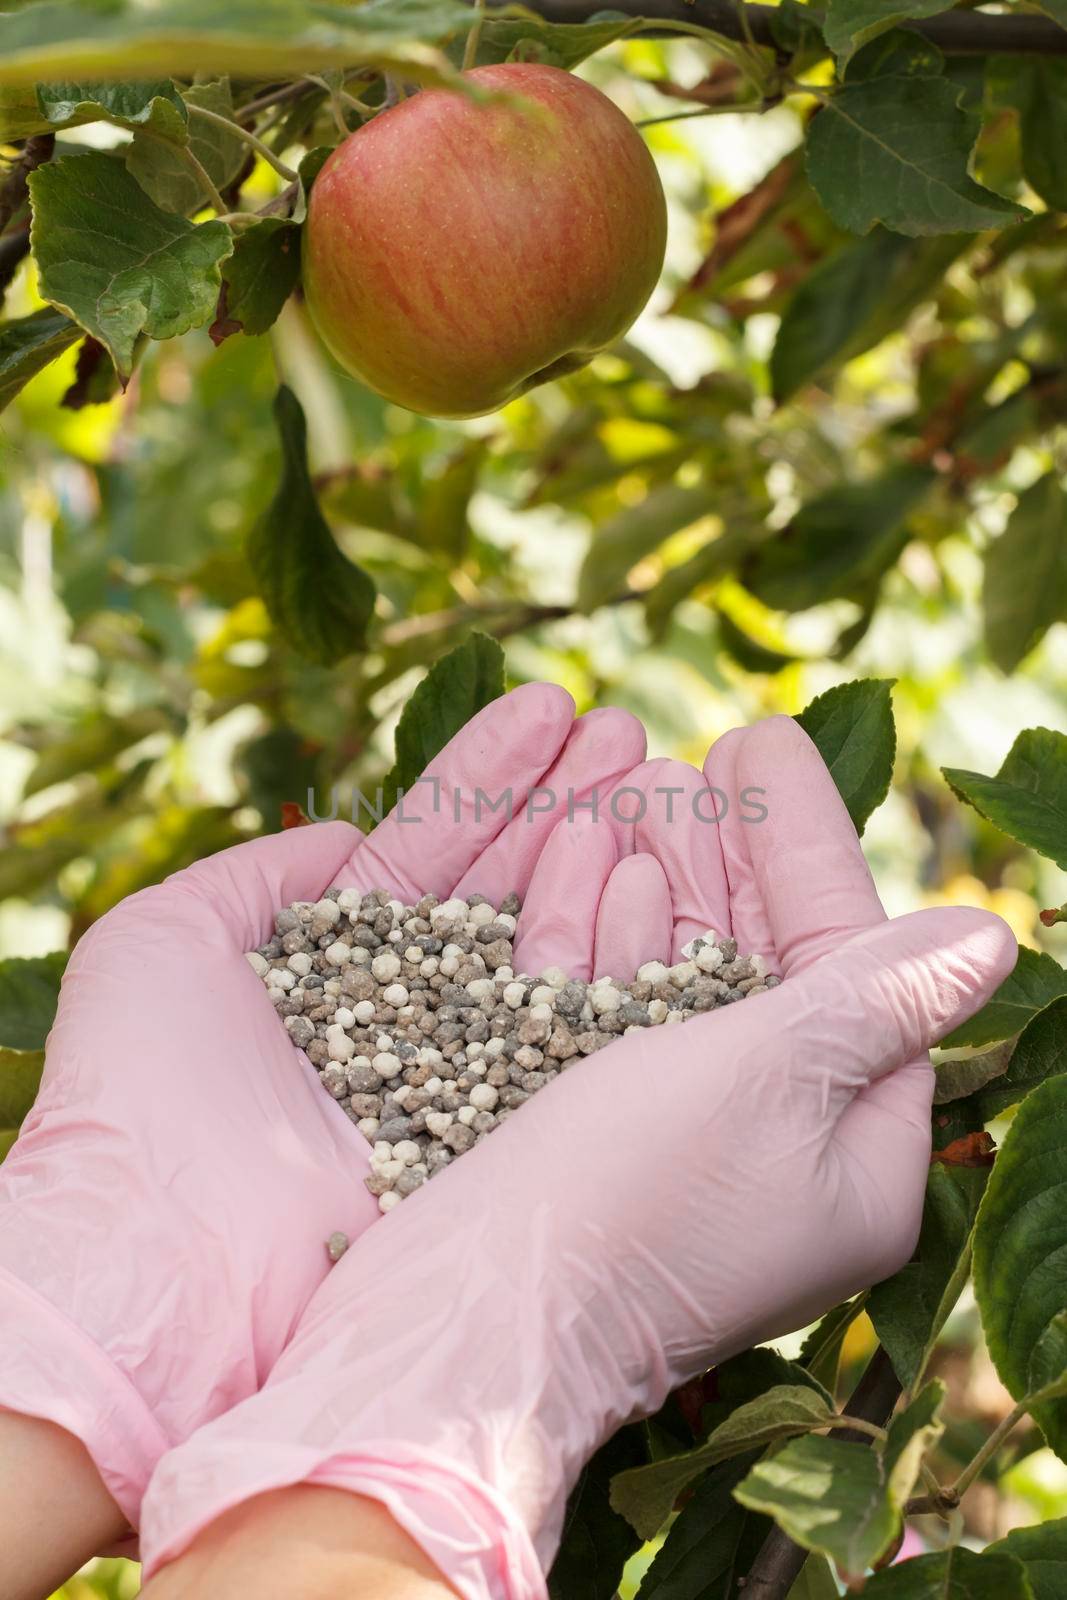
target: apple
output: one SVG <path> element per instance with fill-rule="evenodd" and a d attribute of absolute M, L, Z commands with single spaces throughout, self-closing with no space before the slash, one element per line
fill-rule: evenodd
<path fill-rule="evenodd" d="M 481 88 L 508 96 L 477 100 L 449 90 L 427 89 L 376 115 L 331 153 L 313 185 L 304 235 L 303 280 L 308 309 L 321 338 L 342 367 L 387 399 L 418 413 L 457 418 L 489 413 L 539 383 L 578 369 L 623 334 L 643 308 L 663 266 L 667 210 L 656 167 L 638 131 L 604 93 L 566 71 L 544 65 L 513 63 L 476 68 L 465 75 Z"/>

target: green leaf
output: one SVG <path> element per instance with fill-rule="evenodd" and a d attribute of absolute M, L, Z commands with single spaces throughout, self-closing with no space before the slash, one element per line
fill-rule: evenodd
<path fill-rule="evenodd" d="M 985 639 L 990 655 L 1003 672 L 1010 675 L 1054 623 L 1067 618 L 1067 496 L 1056 472 L 1049 472 L 1021 494 L 1002 534 L 992 542 L 985 559 L 983 594 Z"/>
<path fill-rule="evenodd" d="M 866 679 L 837 686 L 816 697 L 796 719 L 818 748 L 843 799 L 858 833 L 862 833 L 867 820 L 888 794 L 897 744 L 891 698 L 892 680 Z"/>
<path fill-rule="evenodd" d="M 0 142 L 7 143 L 28 138 L 48 130 L 48 124 L 41 111 L 34 84 L 11 87 L 0 86 Z"/>
<path fill-rule="evenodd" d="M 396 760 L 384 783 L 387 809 L 392 807 L 400 790 L 409 790 L 434 757 L 475 714 L 505 692 L 504 652 L 496 640 L 475 631 L 467 639 L 436 661 L 404 707 L 395 734 Z"/>
<path fill-rule="evenodd" d="M 1010 1038 L 1021 1031 L 1033 1017 L 1061 995 L 1067 994 L 1067 972 L 1049 955 L 1020 946 L 1016 966 L 982 1009 L 941 1041 L 944 1047 L 982 1046 Z"/>
<path fill-rule="evenodd" d="M 996 775 L 991 777 L 963 769 L 942 768 L 942 773 L 955 792 L 1004 833 L 1067 869 L 1067 735 L 1043 728 L 1033 728 L 1020 733 Z"/>
<path fill-rule="evenodd" d="M 798 1578 L 789 1591 L 787 1600 L 839 1600 L 840 1592 L 831 1567 L 824 1557 L 814 1554 L 810 1554 Z"/>
<path fill-rule="evenodd" d="M 805 384 L 853 359 L 897 331 L 913 308 L 935 291 L 949 265 L 970 240 L 956 235 L 917 241 L 876 227 L 866 236 L 850 242 L 818 264 L 797 289 L 782 318 L 771 357 L 771 373 L 774 396 L 780 404 Z"/>
<path fill-rule="evenodd" d="M 286 219 L 268 217 L 236 235 L 233 253 L 221 268 L 224 287 L 218 315 L 210 331 L 216 344 L 235 331 L 254 336 L 263 334 L 272 326 L 300 275 L 300 228 Z"/>
<path fill-rule="evenodd" d="M 441 551 L 454 562 L 462 560 L 466 548 L 468 531 L 468 507 L 486 457 L 487 441 L 475 439 L 456 451 L 436 475 L 424 477 L 417 521 L 417 531 L 419 542 L 430 548 Z"/>
<path fill-rule="evenodd" d="M 461 0 L 371 0 L 358 7 L 345 7 L 308 0 L 233 0 L 221 7 L 212 0 L 170 0 L 166 6 L 144 5 L 135 0 L 111 0 L 104 6 L 84 0 L 46 0 L 21 11 L 0 15 L 0 84 L 26 84 L 50 77 L 90 78 L 100 72 L 126 79 L 166 76 L 222 75 L 246 78 L 286 79 L 332 67 L 372 66 L 401 73 L 408 80 L 422 82 L 453 81 L 456 74 L 443 55 L 429 46 L 470 25 L 470 11 Z"/>
<path fill-rule="evenodd" d="M 743 583 L 766 605 L 791 612 L 801 611 L 831 599 L 852 597 L 895 563 L 908 538 L 906 519 L 935 483 L 935 474 L 925 466 L 907 463 L 889 466 L 878 477 L 864 482 L 838 484 L 804 504 L 785 530 L 754 549 L 740 571 Z"/>
<path fill-rule="evenodd" d="M 934 1104 L 940 1106 L 966 1099 L 1006 1073 L 1015 1045 L 1015 1040 L 1003 1040 L 982 1053 L 970 1053 L 961 1057 L 939 1059 L 935 1067 Z"/>
<path fill-rule="evenodd" d="M 697 1487 L 671 1526 L 666 1539 L 640 1584 L 638 1600 L 706 1600 L 735 1593 L 736 1580 L 749 1569 L 769 1528 L 765 1518 L 748 1514 L 733 1498 L 732 1492 L 753 1462 L 751 1456 L 713 1469 Z"/>
<path fill-rule="evenodd" d="M 1067 1078 L 1060 1075 L 1039 1086 L 1020 1106 L 997 1157 L 978 1216 L 974 1252 L 974 1283 L 989 1350 L 1001 1380 L 1016 1400 L 1024 1399 L 1047 1374 L 1035 1372 L 1035 1355 L 1050 1328 L 1067 1309 L 1067 1276 L 1061 1266 L 1067 1255 L 1067 1210 L 1063 1203 L 1063 1153 L 1067 1132 Z M 1067 1402 L 1061 1398 L 1034 1407 L 1033 1415 L 1054 1450 L 1062 1456 L 1067 1450 Z"/>
<path fill-rule="evenodd" d="M 1019 1103 L 1043 1082 L 1067 1071 L 1067 998 L 1061 997 L 1050 1004 L 1027 1024 L 1012 1052 L 1007 1070 L 996 1077 L 979 1092 L 978 1100 L 983 1118 L 988 1122 L 1011 1106 Z"/>
<path fill-rule="evenodd" d="M 37 1051 L 43 1049 L 46 1037 L 55 1017 L 61 978 L 68 959 L 66 952 L 56 952 L 44 957 L 14 958 L 0 961 L 0 1046 L 15 1051 Z"/>
<path fill-rule="evenodd" d="M 776 1387 L 737 1409 L 712 1434 L 706 1442 L 691 1451 L 621 1473 L 611 1485 L 611 1506 L 628 1519 L 642 1539 L 652 1539 L 668 1518 L 680 1492 L 708 1468 L 724 1460 L 828 1424 L 835 1414 L 827 1398 L 806 1385 Z"/>
<path fill-rule="evenodd" d="M 484 23 L 478 44 L 477 61 L 478 65 L 503 62 L 509 59 L 535 61 L 570 69 L 606 46 L 634 31 L 640 24 L 638 19 L 611 12 L 606 7 L 602 15 L 583 23 L 554 23 L 531 17 L 521 19 L 491 18 Z M 452 53 L 457 62 L 462 58 L 464 41 L 459 40 Z"/>
<path fill-rule="evenodd" d="M 941 1433 L 936 1415 L 944 1395 L 941 1384 L 929 1384 L 910 1406 L 896 1416 L 888 1429 L 887 1442 L 870 1447 L 836 1439 L 809 1435 L 793 1441 L 756 1464 L 734 1495 L 744 1506 L 771 1516 L 796 1543 L 833 1559 L 849 1579 L 858 1579 L 891 1545 L 899 1530 L 903 1507 L 915 1483 L 922 1456 Z"/>
<path fill-rule="evenodd" d="M 952 0 L 847 0 L 846 0 L 829 0 L 823 27 L 825 42 L 841 61 L 846 61 L 859 47 L 903 22 L 931 16 L 950 8 Z"/>
<path fill-rule="evenodd" d="M 977 130 L 976 122 L 957 105 L 958 88 L 942 78 L 890 76 L 839 89 L 811 122 L 807 144 L 807 168 L 810 181 L 833 220 L 853 233 L 867 233 L 878 221 L 897 232 L 914 235 L 968 232 L 1003 226 L 1006 220 L 1028 214 L 1021 207 L 975 183 L 967 169 Z"/>
<path fill-rule="evenodd" d="M 651 489 L 643 500 L 614 514 L 599 528 L 584 559 L 578 580 L 578 608 L 588 613 L 611 599 L 622 589 L 627 572 L 641 559 L 659 546 L 670 535 L 715 512 L 719 498 L 714 489 L 704 485 L 684 486 L 669 482 Z"/>
<path fill-rule="evenodd" d="M 1009 57 L 991 58 L 988 65 L 986 83 L 990 98 L 997 104 L 1011 106 L 1019 112 L 1022 169 L 1028 183 L 1051 209 L 1067 210 L 1067 62 L 1051 56 L 1043 58 Z"/>
<path fill-rule="evenodd" d="M 58 734 L 41 750 L 23 788 L 23 797 L 27 798 L 53 785 L 70 779 L 85 771 L 91 771 L 111 761 L 122 752 L 151 734 L 172 727 L 171 719 L 156 707 L 146 707 L 119 717 L 100 714 L 65 735 Z"/>
<path fill-rule="evenodd" d="M 805 1338 L 798 1360 L 809 1372 L 814 1380 L 820 1383 L 832 1395 L 836 1389 L 841 1351 L 849 1329 L 866 1308 L 867 1293 L 865 1292 L 835 1307 L 827 1313 Z"/>
<path fill-rule="evenodd" d="M 32 1106 L 38 1090 L 44 1063 L 44 1050 L 19 1051 L 0 1048 L 0 1141 L 8 1134 L 17 1132 Z M 5 1153 L 0 1142 L 0 1159 Z"/>
<path fill-rule="evenodd" d="M 179 91 L 169 77 L 160 79 L 116 83 L 106 82 L 49 82 L 36 85 L 36 94 L 29 90 L 0 91 L 0 141 L 103 120 L 130 131 L 149 126 L 168 138 L 183 142 L 186 136 L 186 109 Z M 36 114 L 31 113 L 31 100 Z"/>
<path fill-rule="evenodd" d="M 904 1388 L 911 1386 L 917 1376 L 925 1354 L 950 1313 L 964 1285 L 956 1273 L 962 1262 L 964 1279 L 969 1261 L 969 1239 L 989 1173 L 981 1168 L 949 1168 L 935 1162 L 928 1175 L 921 1233 L 913 1259 L 892 1277 L 872 1287 L 866 1305 L 876 1331 Z"/>
<path fill-rule="evenodd" d="M 164 210 L 186 215 L 203 207 L 209 197 L 200 179 L 183 158 L 181 149 L 137 129 L 126 155 L 127 168 L 154 202 Z M 198 160 L 217 189 L 223 189 L 238 175 L 248 153 L 248 145 L 219 126 L 194 114 L 189 120 L 187 148 Z M 232 119 L 234 107 L 228 78 L 197 83 L 184 90 L 184 102 Z"/>
<path fill-rule="evenodd" d="M 1034 1526 L 1015 1529 L 1004 1538 L 987 1547 L 982 1560 L 992 1560 L 1004 1556 L 1013 1557 L 1023 1563 L 1036 1600 L 1060 1600 L 1067 1591 L 1067 1518 L 1050 1520 Z M 999 1600 L 999 1596 L 991 1596 L 989 1600 Z"/>
<path fill-rule="evenodd" d="M 625 1519 L 613 1511 L 609 1503 L 609 1485 L 615 1474 L 648 1460 L 647 1437 L 643 1424 L 634 1424 L 617 1431 L 586 1465 L 568 1501 L 560 1547 L 548 1577 L 549 1600 L 614 1600 L 625 1564 L 640 1544 Z"/>
<path fill-rule="evenodd" d="M 137 336 L 143 332 L 158 340 L 173 337 L 205 322 L 213 311 L 220 286 L 219 262 L 232 251 L 230 229 L 216 220 L 197 226 L 157 208 L 119 161 L 95 150 L 48 163 L 31 174 L 29 184 L 33 207 L 32 241 L 43 296 L 69 315 L 107 348 L 121 377 L 130 377 Z"/>
<path fill-rule="evenodd" d="M 980 1555 L 958 1544 L 938 1553 L 911 1558 L 874 1575 L 864 1588 L 864 1595 L 872 1600 L 1043 1600 L 1031 1587 L 1022 1564 L 1004 1551 L 1007 1540 Z"/>
<path fill-rule="evenodd" d="M 945 71 L 945 58 L 937 46 L 920 34 L 907 27 L 895 27 L 879 35 L 850 58 L 847 68 L 847 76 L 850 84 L 884 76 L 939 76 Z"/>
<path fill-rule="evenodd" d="M 8 405 L 28 382 L 81 337 L 81 329 L 66 316 L 50 307 L 45 307 L 25 317 L 0 325 L 0 412 Z"/>
<path fill-rule="evenodd" d="M 324 666 L 331 666 L 366 647 L 366 636 L 375 601 L 375 588 L 368 575 L 341 553 L 319 508 L 309 474 L 306 449 L 307 429 L 303 411 L 293 391 L 282 385 L 275 399 L 274 414 L 281 438 L 283 463 L 280 483 L 269 508 L 250 533 L 247 547 L 250 564 L 274 625 L 297 653 Z"/>

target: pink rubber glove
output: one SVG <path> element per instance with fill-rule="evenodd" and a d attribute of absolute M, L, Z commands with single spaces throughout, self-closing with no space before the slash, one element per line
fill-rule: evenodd
<path fill-rule="evenodd" d="M 367 838 L 344 821 L 306 827 L 230 849 L 122 902 L 81 939 L 67 969 L 39 1098 L 0 1174 L 0 1406 L 53 1421 L 82 1440 L 123 1513 L 136 1528 L 143 1490 L 158 1458 L 199 1426 L 260 1387 L 329 1267 L 323 1240 L 336 1228 L 353 1238 L 380 1214 L 361 1181 L 371 1150 L 340 1108 L 324 1094 L 306 1057 L 296 1053 L 243 954 L 271 935 L 275 910 L 296 899 L 317 898 L 332 883 L 404 894 L 524 891 L 554 819 L 567 806 L 567 791 L 609 786 L 644 753 L 644 733 L 628 713 L 603 709 L 573 722 L 573 702 L 557 687 L 531 684 L 486 708 L 431 765 L 442 786 L 416 785 L 403 807 Z M 515 815 L 474 808 L 477 786 L 494 798 L 510 784 Z M 554 791 L 539 795 L 530 821 L 523 802 L 538 784 Z M 463 803 L 456 823 L 450 796 L 458 791 Z"/>
<path fill-rule="evenodd" d="M 618 865 L 614 829 L 590 823 L 561 830 L 545 854 L 594 864 L 599 883 L 634 875 L 626 916 L 640 923 L 647 909 L 662 941 L 666 883 L 674 938 L 708 921 L 772 958 L 788 980 L 779 988 L 674 1028 L 632 1033 L 562 1075 L 501 1129 L 360 1237 L 316 1295 L 263 1390 L 162 1460 L 145 1499 L 143 1537 L 149 1573 L 182 1551 L 199 1530 L 241 1500 L 300 1481 L 345 1488 L 381 1501 L 465 1600 L 542 1600 L 568 1493 L 586 1459 L 622 1422 L 657 1409 L 673 1386 L 751 1344 L 805 1324 L 832 1303 L 899 1268 L 915 1244 L 929 1156 L 931 1073 L 922 1056 L 931 1042 L 975 1011 L 1011 967 L 1015 942 L 1000 919 L 968 909 L 926 911 L 886 924 L 849 819 L 815 750 L 793 722 L 777 718 L 716 745 L 706 772 L 734 800 L 748 784 L 765 789 L 766 822 L 745 824 L 736 802 L 719 829 L 654 814 L 634 827 L 635 865 Z M 652 764 L 642 772 L 646 787 L 666 775 L 692 793 L 690 769 Z M 584 964 L 599 960 L 587 937 Z M 587 895 L 583 873 L 571 893 Z"/>

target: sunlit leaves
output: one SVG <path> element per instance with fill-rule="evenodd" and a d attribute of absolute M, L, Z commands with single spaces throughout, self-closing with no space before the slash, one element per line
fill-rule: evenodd
<path fill-rule="evenodd" d="M 979 1213 L 974 1250 L 975 1286 L 989 1348 L 1000 1377 L 1013 1396 L 1020 1400 L 1047 1380 L 1040 1346 L 1067 1308 L 1067 1280 L 1060 1265 L 1067 1254 L 1067 1211 L 1063 1204 L 1063 1153 L 1067 1139 L 1067 1078 L 1059 1076 L 1041 1085 L 1022 1103 L 1001 1148 Z M 1035 1408 L 1035 1417 L 1053 1448 L 1061 1455 L 1067 1452 L 1067 1401 L 1058 1398 Z"/>
<path fill-rule="evenodd" d="M 396 70 L 412 81 L 442 81 L 453 70 L 433 45 L 470 25 L 470 11 L 460 0 L 373 0 L 357 8 L 344 8 L 307 0 L 234 0 L 222 7 L 209 0 L 176 0 L 166 6 L 143 5 L 134 0 L 117 0 L 103 8 L 74 0 L 47 0 L 41 4 L 0 16 L 0 84 L 32 83 L 46 77 L 143 79 L 155 75 L 231 74 L 246 77 L 281 77 L 338 66 L 372 65 L 382 70 Z"/>
<path fill-rule="evenodd" d="M 33 1103 L 39 1084 L 44 1061 L 44 1051 L 22 1051 L 0 1048 L 0 1162 L 4 1158 Z"/>
<path fill-rule="evenodd" d="M 898 330 L 911 310 L 933 292 L 951 261 L 960 253 L 966 241 L 956 236 L 918 241 L 876 227 L 865 237 L 850 242 L 821 262 L 802 283 L 791 299 L 782 320 L 771 357 L 771 374 L 776 400 L 786 400 L 804 384 L 820 378 Z"/>
<path fill-rule="evenodd" d="M 1067 735 L 1045 728 L 1033 728 L 1020 733 L 995 777 L 957 768 L 943 768 L 943 774 L 956 793 L 1002 831 L 1067 869 Z"/>
<path fill-rule="evenodd" d="M 667 1519 L 680 1492 L 708 1468 L 730 1458 L 829 1424 L 835 1414 L 827 1396 L 807 1385 L 777 1386 L 733 1411 L 704 1444 L 687 1453 L 624 1472 L 613 1482 L 611 1500 L 614 1508 L 623 1514 L 645 1540 L 654 1536 Z"/>
<path fill-rule="evenodd" d="M 835 782 L 857 831 L 861 833 L 870 815 L 886 797 L 891 780 L 896 747 L 896 736 L 889 680 L 858 680 L 830 689 L 814 699 L 796 719 L 819 750 Z"/>
<path fill-rule="evenodd" d="M 393 804 L 400 789 L 408 790 L 438 752 L 480 710 L 501 695 L 505 688 L 503 651 L 496 640 L 477 632 L 436 661 L 405 705 L 396 733 L 396 762 L 384 782 L 387 808 Z"/>
<path fill-rule="evenodd" d="M 838 57 L 845 61 L 861 45 L 902 22 L 933 15 L 949 8 L 952 0 L 888 0 L 829 0 L 823 30 L 825 41 Z"/>
<path fill-rule="evenodd" d="M 1002 1541 L 993 1552 L 978 1554 L 961 1545 L 954 1545 L 945 1550 L 912 1558 L 875 1574 L 863 1591 L 872 1600 L 1046 1600 L 1043 1595 L 1030 1586 L 1027 1569 L 1007 1549 L 1007 1541 Z"/>
<path fill-rule="evenodd" d="M 1050 471 L 1021 494 L 1003 533 L 994 540 L 986 555 L 983 594 L 985 638 L 990 655 L 1005 674 L 1013 671 L 1054 622 L 1067 618 L 1067 495 L 1057 473 Z"/>
<path fill-rule="evenodd" d="M 1022 168 L 1029 184 L 1051 209 L 1067 210 L 1067 63 L 1061 57 L 1029 58 L 1004 57 L 991 59 L 987 75 L 987 85 L 994 102 L 1011 106 L 1018 110 Z"/>
<path fill-rule="evenodd" d="M 715 512 L 719 498 L 712 489 L 703 485 L 682 485 L 670 483 L 652 489 L 640 503 L 625 507 L 603 524 L 591 545 L 579 576 L 578 603 L 581 610 L 590 611 L 615 597 L 624 586 L 626 575 L 639 560 L 657 547 L 671 534 Z"/>
<path fill-rule="evenodd" d="M 802 1546 L 829 1556 L 849 1578 L 858 1578 L 889 1548 L 899 1529 L 903 1507 L 914 1484 L 923 1454 L 941 1433 L 938 1413 L 943 1396 L 943 1386 L 933 1382 L 890 1423 L 886 1440 L 867 1446 L 827 1437 L 809 1436 L 793 1441 L 758 1463 L 734 1493 L 744 1506 L 770 1515 L 789 1536 Z"/>
<path fill-rule="evenodd" d="M 955 233 L 1001 226 L 1024 213 L 1020 207 L 974 182 L 967 167 L 977 132 L 976 122 L 958 106 L 958 87 L 942 78 L 889 76 L 845 87 L 829 98 L 811 124 L 807 145 L 808 174 L 820 199 L 836 223 L 861 235 L 880 222 L 889 229 L 912 235 Z"/>
<path fill-rule="evenodd" d="M 147 127 L 167 138 L 183 141 L 188 117 L 181 94 L 169 77 L 149 80 L 121 82 L 44 82 L 32 88 L 0 90 L 0 140 L 25 137 L 33 134 L 102 120 L 129 131 Z"/>
<path fill-rule="evenodd" d="M 957 1275 L 961 1270 L 964 1279 L 969 1266 L 968 1241 L 987 1178 L 987 1171 L 975 1168 L 949 1168 L 935 1163 L 929 1172 L 920 1238 L 912 1259 L 893 1277 L 873 1287 L 867 1301 L 867 1311 L 903 1385 L 908 1386 L 916 1379 L 924 1353 L 938 1333 L 964 1286 Z"/>
<path fill-rule="evenodd" d="M 373 611 L 376 590 L 368 575 L 341 553 L 318 506 L 308 469 L 305 418 L 297 398 L 286 386 L 279 389 L 274 408 L 282 446 L 282 475 L 271 506 L 249 534 L 248 556 L 273 624 L 298 654 L 328 667 L 365 648 L 367 626 Z"/>
<path fill-rule="evenodd" d="M 1009 1555 L 1024 1563 L 1035 1600 L 1059 1600 L 1067 1590 L 1067 1519 L 1050 1519 L 1036 1526 L 1014 1529 L 1004 1538 L 987 1548 L 985 1558 L 991 1560 L 1000 1555 Z M 1001 1600 L 998 1594 L 993 1600 Z"/>
<path fill-rule="evenodd" d="M 1058 997 L 1067 993 L 1067 973 L 1052 956 L 1021 946 L 1018 952 L 1016 966 L 981 1010 L 967 1022 L 962 1024 L 941 1042 L 948 1047 L 983 1046 L 1011 1037 L 1025 1028 L 1032 1018 Z"/>
<path fill-rule="evenodd" d="M 935 474 L 923 465 L 904 463 L 888 467 L 881 475 L 863 482 L 838 484 L 805 503 L 784 531 L 755 547 L 740 571 L 745 585 L 766 604 L 779 610 L 800 611 L 832 598 L 850 598 L 894 564 L 907 539 L 906 519 L 932 487 Z"/>
<path fill-rule="evenodd" d="M 231 253 L 230 229 L 216 220 L 196 226 L 157 207 L 119 161 L 101 152 L 87 152 L 43 165 L 29 178 L 34 215 L 32 239 L 43 295 L 106 346 L 121 377 L 132 372 L 134 348 L 140 334 L 163 340 L 204 323 L 213 311 L 220 284 L 219 262 Z"/>
<path fill-rule="evenodd" d="M 66 953 L 56 953 L 48 956 L 22 959 L 10 958 L 0 962 L 0 1047 L 17 1051 L 35 1051 L 41 1049 L 54 1019 L 60 983 L 67 959 Z"/>
<path fill-rule="evenodd" d="M 62 312 L 46 307 L 25 317 L 0 325 L 0 412 L 5 408 L 28 382 L 81 337 L 81 329 Z"/>
<path fill-rule="evenodd" d="M 267 217 L 236 234 L 233 252 L 222 268 L 224 291 L 218 314 L 210 332 L 217 342 L 238 331 L 253 336 L 265 333 L 275 321 L 300 275 L 300 228 L 286 219 Z"/>
<path fill-rule="evenodd" d="M 209 120 L 193 115 L 189 120 L 186 139 L 180 146 L 160 139 L 152 129 L 136 129 L 126 157 L 127 166 L 145 192 L 163 209 L 187 215 L 207 203 L 209 196 L 200 176 L 182 153 L 187 148 L 219 191 L 237 176 L 249 151 L 247 145 L 237 136 Z M 186 105 L 202 108 L 230 119 L 234 109 L 228 79 L 191 84 L 183 93 Z"/>

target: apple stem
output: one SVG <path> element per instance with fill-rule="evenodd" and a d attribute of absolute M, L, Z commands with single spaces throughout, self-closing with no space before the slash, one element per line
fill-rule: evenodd
<path fill-rule="evenodd" d="M 485 14 L 485 0 L 476 0 L 476 18 L 467 35 L 462 64 L 462 70 L 469 70 L 475 65 Z"/>

